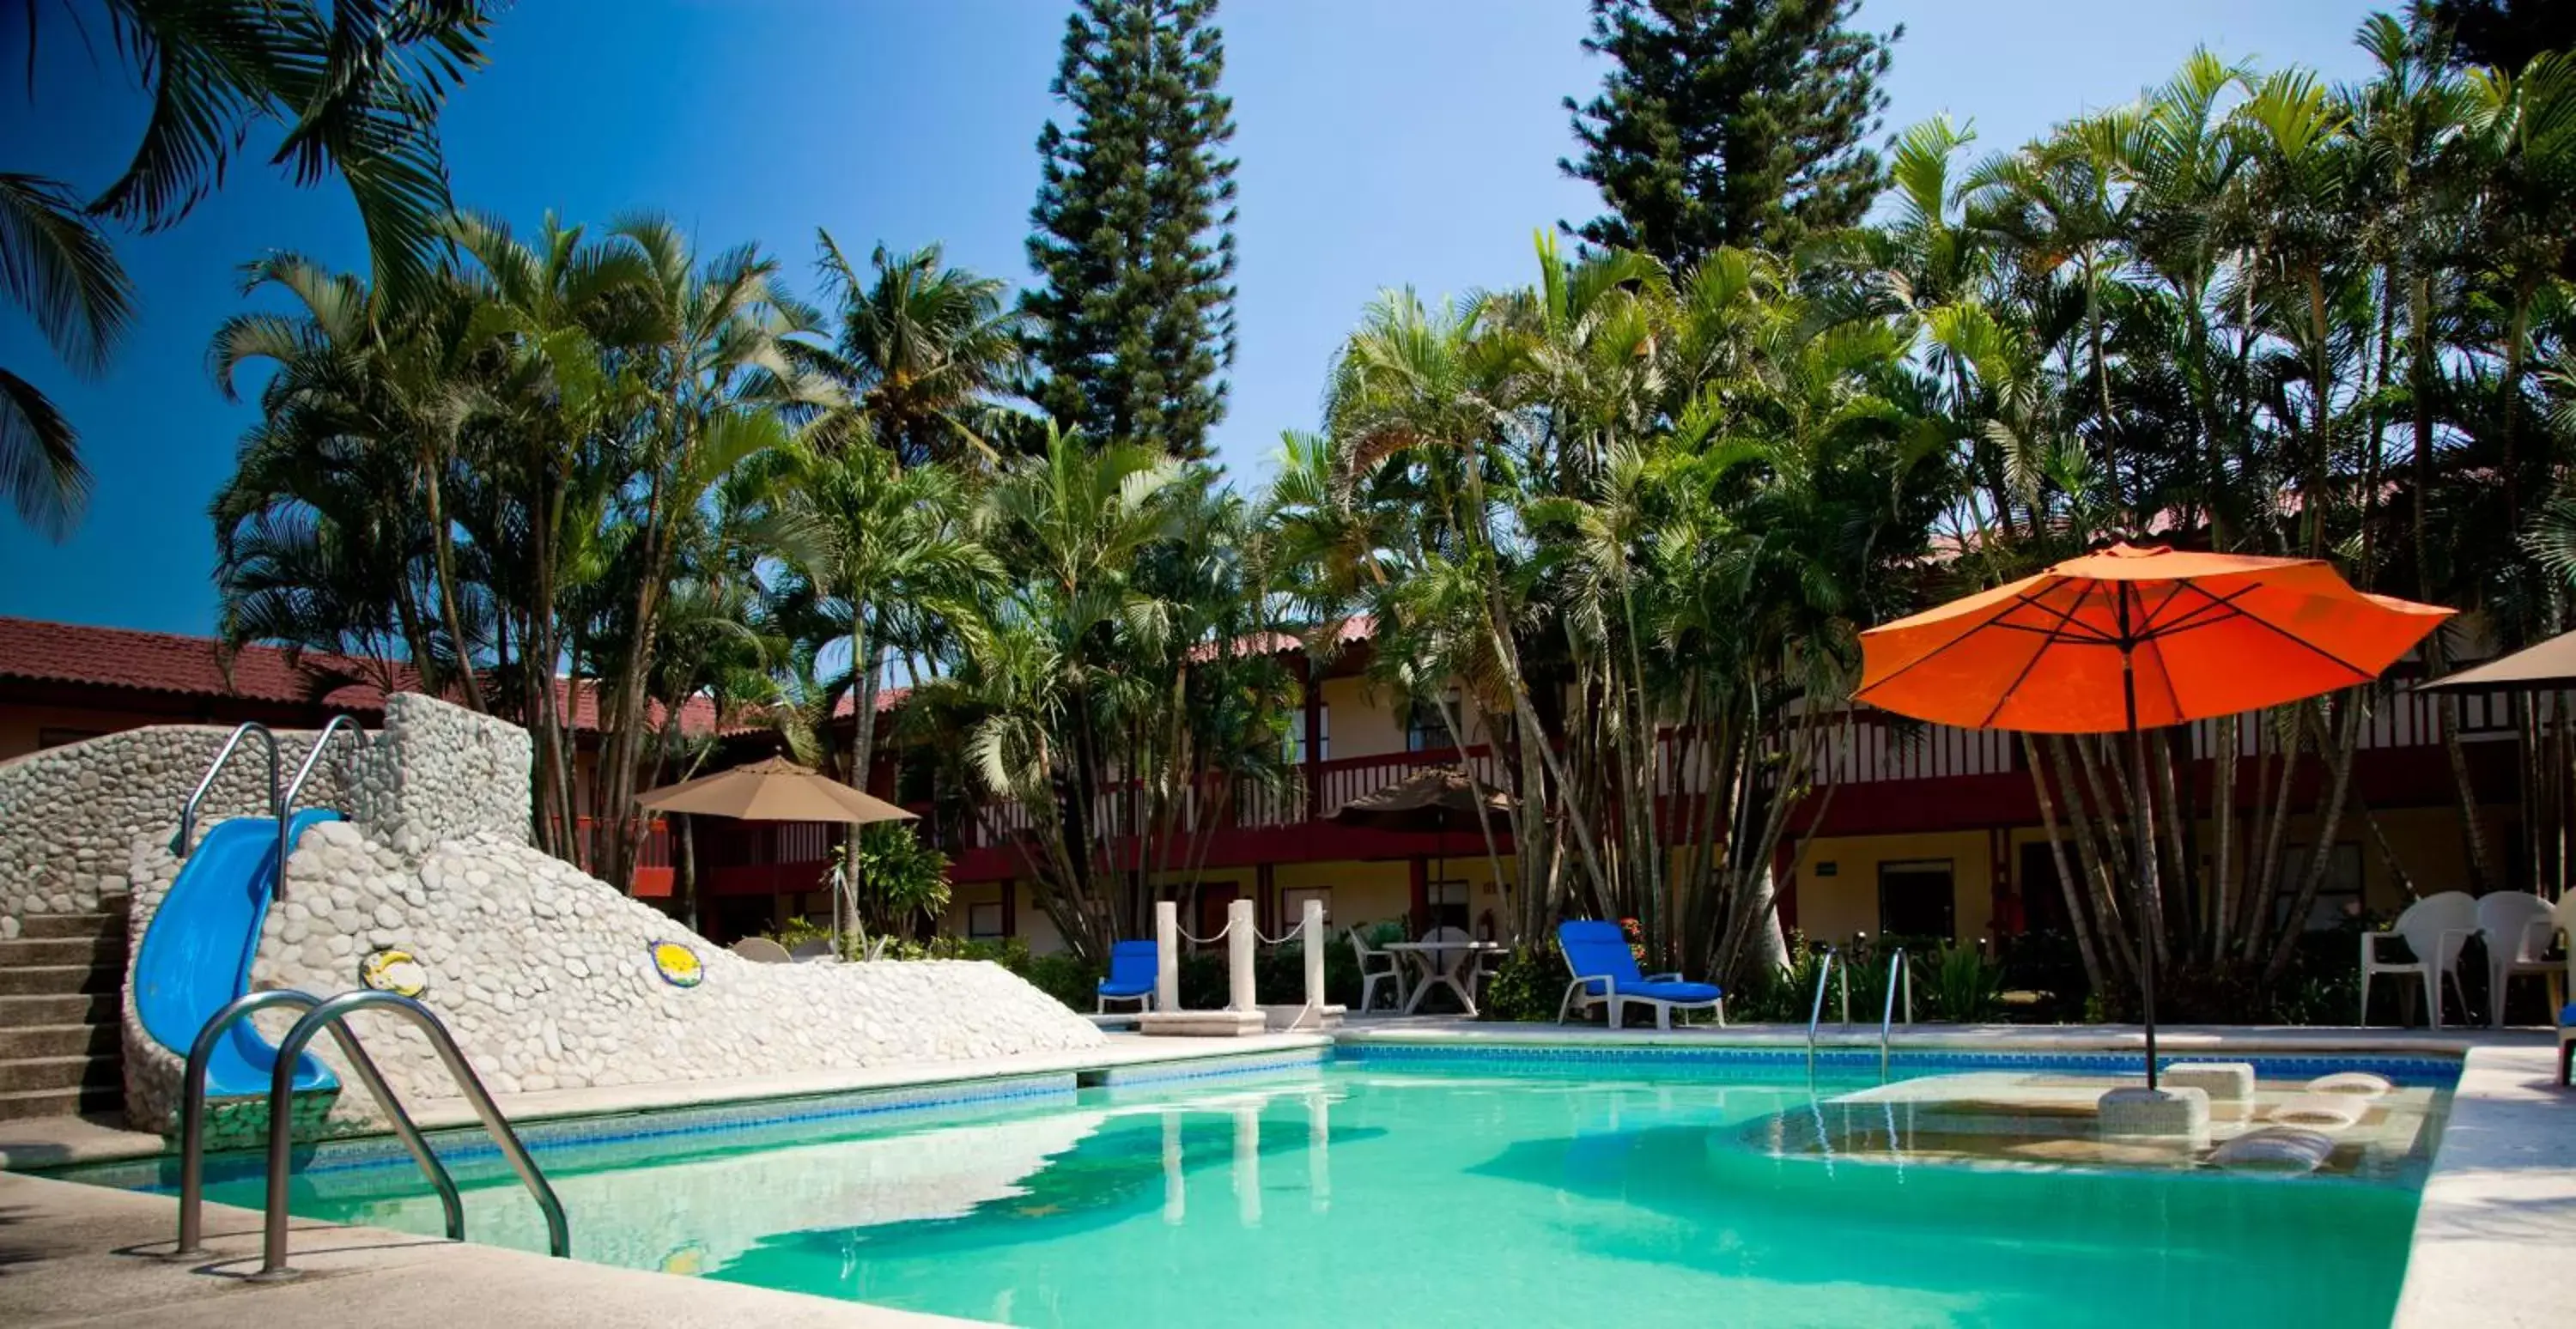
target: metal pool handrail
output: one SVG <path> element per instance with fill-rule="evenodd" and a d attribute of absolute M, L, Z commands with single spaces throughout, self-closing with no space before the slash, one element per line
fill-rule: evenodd
<path fill-rule="evenodd" d="M 1848 964 L 1837 965 L 1839 955 L 1834 947 L 1828 945 L 1821 948 L 1822 958 L 1807 1028 L 1807 1067 L 1811 1080 L 1814 1074 L 1816 1060 L 1817 1032 L 1829 977 L 1840 977 L 1840 1013 L 1843 1026 L 1847 1029 L 1850 1024 L 1848 974 Z"/>
<path fill-rule="evenodd" d="M 1910 1026 L 1913 1022 L 1913 1000 L 1911 988 L 1911 971 L 1906 962 L 1906 952 L 1901 946 L 1893 952 L 1883 1006 L 1880 1034 L 1881 1068 L 1882 1084 L 1889 1079 L 1891 1029 L 1899 985 L 1903 987 L 1905 1022 Z"/>
<path fill-rule="evenodd" d="M 284 790 L 280 806 L 290 815 L 297 796 L 319 762 L 332 736 L 339 732 L 349 732 L 363 744 L 365 732 L 357 720 L 345 713 L 332 716 L 315 738 L 308 754 Z"/>
<path fill-rule="evenodd" d="M 300 1019 L 279 1046 L 279 1058 L 271 1089 L 263 1264 L 252 1281 L 282 1281 L 297 1276 L 287 1263 L 289 1174 L 292 1166 L 290 1104 L 295 1059 L 314 1038 L 361 1010 L 375 1010 L 399 1016 L 422 1030 L 492 1139 L 534 1197 L 547 1223 L 550 1254 L 559 1258 L 570 1256 L 568 1225 L 560 1200 L 438 1017 L 419 1001 L 382 991 L 354 991 L 322 1001 Z"/>
<path fill-rule="evenodd" d="M 194 845 L 197 813 L 221 771 L 247 736 L 255 733 L 265 744 L 268 760 L 268 782 L 270 815 L 278 820 L 279 864 L 281 882 L 288 844 L 280 781 L 280 758 L 279 745 L 273 732 L 259 722 L 244 722 L 234 729 L 209 765 L 195 789 L 182 804 L 178 833 L 173 845 L 174 857 L 185 859 Z"/>
<path fill-rule="evenodd" d="M 202 1256 L 203 1157 L 206 1084 L 212 1052 L 233 1024 L 260 1010 L 286 1006 L 310 1012 L 322 1000 L 302 991 L 281 989 L 250 993 L 228 1004 L 206 1023 L 195 1038 L 187 1060 L 181 1099 L 182 1147 L 178 1234 L 174 1257 Z M 333 1024 L 330 1031 L 357 1078 L 374 1099 L 439 1196 L 444 1212 L 447 1238 L 463 1241 L 464 1221 L 460 1195 L 450 1175 L 418 1131 L 355 1036 L 345 1025 Z M 292 1067 L 294 1057 L 282 1059 L 281 1066 Z"/>

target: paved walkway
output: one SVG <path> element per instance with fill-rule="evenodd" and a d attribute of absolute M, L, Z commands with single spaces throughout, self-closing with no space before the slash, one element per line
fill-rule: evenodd
<path fill-rule="evenodd" d="M 21 1329 L 150 1324 L 158 1329 L 342 1329 L 353 1324 L 509 1325 L 514 1329 L 559 1326 L 723 1325 L 727 1329 L 828 1325 L 859 1329 L 930 1329 L 971 1323 L 712 1280 L 679 1278 L 376 1229 L 297 1221 L 293 1231 L 293 1264 L 305 1276 L 283 1284 L 250 1284 L 262 1246 L 259 1214 L 213 1203 L 206 1206 L 207 1259 L 170 1261 L 177 1203 L 169 1198 L 0 1173 L 0 1323 Z"/>
<path fill-rule="evenodd" d="M 2555 1041 L 2549 1048 L 2483 1048 L 2470 1052 L 2423 1196 L 2395 1329 L 2560 1329 L 2576 1322 L 2576 1092 L 2556 1085 Z"/>

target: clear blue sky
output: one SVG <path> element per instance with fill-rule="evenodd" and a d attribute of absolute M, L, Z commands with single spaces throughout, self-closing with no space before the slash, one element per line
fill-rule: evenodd
<path fill-rule="evenodd" d="M 525 0 L 498 25 L 488 66 L 453 101 L 444 132 L 458 200 L 531 228 L 549 208 L 581 221 L 649 207 L 673 214 L 708 250 L 756 239 L 807 281 L 817 224 L 854 249 L 944 242 L 952 261 L 1025 282 L 1023 239 L 1038 170 L 1032 142 L 1055 107 L 1047 93 L 1067 6 L 1057 0 L 617 0 L 616 5 Z M 1590 95 L 1603 69 L 1577 46 L 1587 24 L 1582 0 L 1227 0 L 1221 16 L 1240 133 L 1240 353 L 1218 451 L 1240 484 L 1260 484 L 1281 429 L 1311 427 L 1329 355 L 1378 289 L 1409 284 L 1431 296 L 1528 280 L 1533 229 L 1597 211 L 1591 191 L 1555 168 L 1572 144 L 1560 97 Z M 254 154 L 236 163 L 229 185 L 170 233 L 121 239 L 119 251 L 141 291 L 142 318 L 107 379 L 81 384 L 58 366 L 14 309 L 0 311 L 0 362 L 42 384 L 81 428 L 98 487 L 84 526 L 67 544 L 48 545 L 0 513 L 0 613 L 195 633 L 212 628 L 211 533 L 204 512 L 252 409 L 223 402 L 202 367 L 207 334 L 238 308 L 236 265 L 269 249 L 299 250 L 345 268 L 363 264 L 362 236 L 338 186 L 292 190 Z M 2119 103 L 2168 73 L 2195 45 L 2352 79 L 2366 68 L 2349 35 L 2375 4 L 2347 0 L 1864 0 L 1863 22 L 1908 29 L 1895 54 L 1889 129 L 1942 112 L 1974 122 L 1984 147 L 2009 147 L 2082 110 Z M 0 169 L 46 171 L 95 188 L 129 148 L 141 101 L 100 77 L 68 27 L 49 28 L 34 109 L 12 77 L 0 102 Z M 25 68 L 24 35 L 0 32 L 0 70 Z"/>

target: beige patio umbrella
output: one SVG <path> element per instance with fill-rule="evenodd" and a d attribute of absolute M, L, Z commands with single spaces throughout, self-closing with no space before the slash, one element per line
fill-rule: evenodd
<path fill-rule="evenodd" d="M 636 803 L 651 810 L 769 821 L 837 822 L 853 825 L 916 819 L 913 813 L 784 758 L 775 757 L 637 795 Z M 836 954 L 844 884 L 835 882 L 833 943 Z"/>

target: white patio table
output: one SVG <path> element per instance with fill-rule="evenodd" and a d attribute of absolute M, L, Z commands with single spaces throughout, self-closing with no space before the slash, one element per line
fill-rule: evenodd
<path fill-rule="evenodd" d="M 1467 940 L 1428 940 L 1386 943 L 1382 948 L 1417 966 L 1422 975 L 1403 1011 L 1413 1013 L 1434 983 L 1445 985 L 1458 997 L 1467 1016 L 1475 1017 L 1478 1013 L 1473 990 L 1479 976 L 1481 956 L 1506 949 L 1497 942 Z M 1459 981 L 1463 970 L 1465 982 Z"/>

